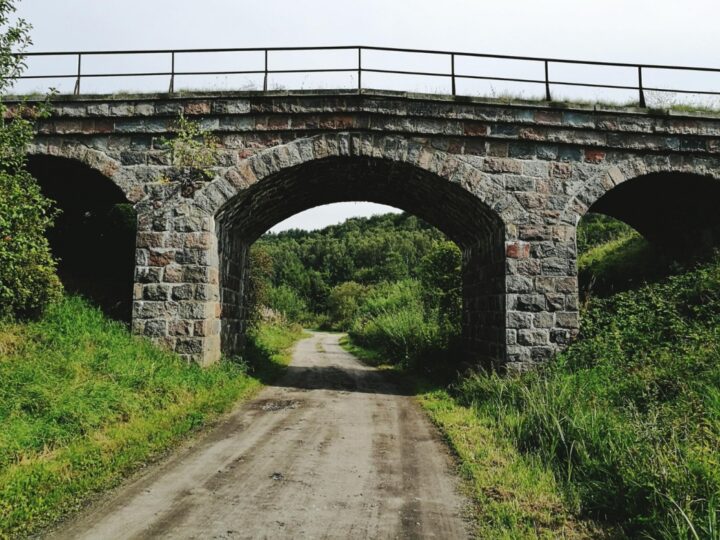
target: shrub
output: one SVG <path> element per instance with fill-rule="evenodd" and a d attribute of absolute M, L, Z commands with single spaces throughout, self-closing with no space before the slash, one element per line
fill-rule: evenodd
<path fill-rule="evenodd" d="M 366 291 L 365 287 L 353 281 L 350 281 L 339 284 L 331 289 L 328 299 L 328 308 L 330 324 L 332 328 L 340 330 L 348 330 L 357 314 Z"/>
<path fill-rule="evenodd" d="M 371 349 L 391 363 L 396 363 L 403 367 L 418 367 L 437 355 L 447 342 L 439 324 L 437 310 L 431 311 L 426 310 L 423 301 L 423 288 L 418 280 L 405 280 L 397 282 L 384 283 L 377 286 L 369 292 L 358 309 L 356 318 L 350 330 L 350 335 L 357 344 Z"/>
<path fill-rule="evenodd" d="M 269 307 L 274 310 L 280 312 L 288 320 L 296 322 L 305 320 L 307 313 L 307 307 L 305 301 L 300 297 L 295 289 L 286 285 L 282 284 L 276 287 L 270 287 L 267 294 Z"/>
<path fill-rule="evenodd" d="M 26 149 L 34 134 L 32 118 L 48 114 L 47 106 L 31 108 L 18 107 L 10 115 L 6 106 L 0 102 L 0 319 L 15 316 L 23 317 L 38 313 L 49 303 L 58 297 L 61 287 L 55 272 L 56 265 L 51 255 L 44 233 L 52 223 L 54 214 L 49 200 L 42 195 L 36 182 L 26 170 Z M 9 19 L 15 8 L 11 1 L 0 0 L 0 96 L 8 89 L 24 68 L 23 59 L 10 53 L 23 50 L 30 44 L 29 33 L 30 27 L 22 18 L 9 26 Z"/>
<path fill-rule="evenodd" d="M 25 170 L 15 168 L 7 169 L 6 162 L 0 162 L 0 318 L 17 317 L 25 317 L 39 313 L 50 302 L 58 298 L 61 290 L 60 282 L 55 273 L 56 264 L 51 255 L 48 242 L 44 235 L 45 231 L 52 223 L 53 212 L 50 201 L 42 195 L 36 182 Z M 0 123 L 0 131 L 7 128 Z"/>

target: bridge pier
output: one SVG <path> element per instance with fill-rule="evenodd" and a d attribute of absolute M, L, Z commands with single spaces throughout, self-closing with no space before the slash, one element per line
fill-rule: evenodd
<path fill-rule="evenodd" d="M 205 366 L 218 361 L 221 355 L 220 336 L 220 322 L 221 310 L 219 286 L 218 248 L 214 219 L 210 216 L 201 214 L 187 204 L 157 211 L 142 205 L 138 208 L 138 228 L 136 244 L 136 264 L 133 300 L 133 332 L 147 337 L 190 360 Z"/>
<path fill-rule="evenodd" d="M 517 227 L 518 237 L 506 241 L 505 247 L 506 261 L 506 338 L 508 346 L 505 367 L 512 370 L 525 370 L 545 361 L 574 338 L 579 328 L 578 288 L 576 266 L 575 225 L 523 225 Z"/>

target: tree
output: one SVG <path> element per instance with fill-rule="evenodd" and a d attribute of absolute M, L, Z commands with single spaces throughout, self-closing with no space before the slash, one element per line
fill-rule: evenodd
<path fill-rule="evenodd" d="M 347 330 L 355 317 L 365 291 L 365 287 L 353 281 L 348 281 L 335 286 L 330 292 L 328 300 L 328 307 L 330 319 L 333 327 L 338 329 Z"/>
<path fill-rule="evenodd" d="M 461 315 L 461 268 L 462 256 L 458 247 L 450 241 L 443 241 L 435 244 L 428 254 L 424 256 L 420 264 L 420 279 L 423 285 L 425 305 L 427 309 L 439 309 L 442 320 L 458 323 Z"/>
<path fill-rule="evenodd" d="M 34 135 L 34 119 L 48 114 L 48 105 L 37 107 L 19 106 L 10 111 L 0 98 L 0 318 L 31 316 L 39 312 L 60 294 L 61 286 L 55 272 L 56 264 L 51 254 L 45 232 L 52 224 L 55 213 L 50 200 L 43 196 L 37 183 L 26 169 L 26 149 Z M 23 52 L 31 42 L 29 35 L 30 25 L 21 18 L 11 24 L 10 18 L 15 10 L 12 0 L 0 0 L 0 96 L 5 95 L 25 67 L 23 57 L 13 56 L 12 52 Z"/>

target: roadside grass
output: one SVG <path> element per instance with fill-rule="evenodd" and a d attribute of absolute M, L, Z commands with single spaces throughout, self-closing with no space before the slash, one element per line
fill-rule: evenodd
<path fill-rule="evenodd" d="M 353 342 L 349 336 L 346 334 L 340 338 L 339 343 L 343 349 L 357 357 L 368 365 L 384 370 L 401 371 L 399 363 L 391 363 L 380 353 L 371 349 L 361 346 Z"/>
<path fill-rule="evenodd" d="M 458 460 L 458 471 L 463 481 L 463 487 L 473 504 L 472 519 L 475 537 L 498 539 L 554 539 L 559 538 L 576 539 L 604 537 L 605 533 L 592 523 L 578 521 L 567 508 L 561 487 L 556 480 L 552 470 L 535 457 L 523 455 L 513 444 L 512 438 L 497 429 L 497 423 L 490 417 L 478 415 L 472 407 L 462 405 L 457 398 L 445 385 L 411 370 L 401 368 L 399 363 L 389 363 L 375 351 L 353 343 L 350 337 L 344 336 L 340 341 L 341 346 L 367 364 L 393 373 L 404 386 L 415 395 L 419 403 L 442 433 Z"/>
<path fill-rule="evenodd" d="M 470 481 L 477 506 L 478 536 L 485 538 L 595 537 L 720 539 L 720 253 L 709 260 L 660 269 L 646 266 L 650 259 L 635 237 L 626 237 L 592 249 L 584 263 L 593 265 L 598 280 L 613 283 L 608 274 L 629 275 L 620 268 L 638 268 L 632 289 L 604 297 L 589 297 L 582 311 L 582 329 L 578 340 L 541 370 L 510 376 L 479 372 L 458 378 L 453 384 L 416 385 L 420 375 L 403 374 L 414 381 L 418 398 L 460 457 L 462 474 Z M 348 350 L 375 364 L 384 361 L 354 344 Z M 653 281 L 643 284 L 642 267 L 647 268 Z"/>
<path fill-rule="evenodd" d="M 543 370 L 512 377 L 478 373 L 459 381 L 451 391 L 461 405 L 472 408 L 476 417 L 493 422 L 497 431 L 512 441 L 513 447 L 552 470 L 567 506 L 573 515 L 611 524 L 622 537 L 720 539 L 720 256 L 682 274 L 603 299 L 591 299 L 584 311 L 581 338 Z"/>
<path fill-rule="evenodd" d="M 260 328 L 253 336 L 253 353 L 245 362 L 226 360 L 204 370 L 129 334 L 124 326 L 107 320 L 100 312 L 78 297 L 68 297 L 52 306 L 39 322 L 0 325 L 0 509 L 0 538 L 16 538 L 30 535 L 82 506 L 96 493 L 118 484 L 130 473 L 157 458 L 217 418 L 239 400 L 252 396 L 262 385 L 260 380 L 278 375 L 290 357 L 286 349 L 302 336 L 300 328 Z"/>

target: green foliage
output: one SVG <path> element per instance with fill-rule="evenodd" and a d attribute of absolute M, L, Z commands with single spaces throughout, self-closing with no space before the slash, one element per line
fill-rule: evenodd
<path fill-rule="evenodd" d="M 578 226 L 577 237 L 577 245 L 579 253 L 583 253 L 592 248 L 611 241 L 638 234 L 630 226 L 623 222 L 603 214 L 589 213 L 583 217 Z"/>
<path fill-rule="evenodd" d="M 180 167 L 187 167 L 201 171 L 211 177 L 210 169 L 216 164 L 218 142 L 211 132 L 202 128 L 199 123 L 189 120 L 181 113 L 177 121 L 176 134 L 173 139 L 163 139 L 162 144 L 170 150 L 173 165 Z"/>
<path fill-rule="evenodd" d="M 366 287 L 357 283 L 352 281 L 348 281 L 340 284 L 331 289 L 328 299 L 328 310 L 329 318 L 333 325 L 334 329 L 343 330 L 347 330 L 354 321 L 366 291 Z"/>
<path fill-rule="evenodd" d="M 266 275 L 270 292 L 267 299 L 268 306 L 285 314 L 289 319 L 337 330 L 349 330 L 357 342 L 373 348 L 386 355 L 387 361 L 406 366 L 430 365 L 433 358 L 457 356 L 449 347 L 454 347 L 460 332 L 461 291 L 460 282 L 461 253 L 455 244 L 446 239 L 440 232 L 414 217 L 406 214 L 389 214 L 368 218 L 352 218 L 342 224 L 311 232 L 297 230 L 263 236 L 253 247 L 253 251 L 262 251 L 272 259 L 273 271 Z"/>
<path fill-rule="evenodd" d="M 535 457 L 553 470 L 573 510 L 580 515 L 616 522 L 627 536 L 718 538 L 718 504 L 720 500 L 720 474 L 718 444 L 720 440 L 720 347 L 720 256 L 709 264 L 659 283 L 591 302 L 584 314 L 581 338 L 542 372 L 507 378 L 491 375 L 477 375 L 460 382 L 455 391 L 462 404 L 471 405 L 479 416 L 491 419 L 522 453 Z"/>
<path fill-rule="evenodd" d="M 358 310 L 358 314 L 350 329 L 350 335 L 355 343 L 375 351 L 386 359 L 387 363 L 395 363 L 403 367 L 418 367 L 428 357 L 442 349 L 445 343 L 441 331 L 436 311 L 427 311 L 424 305 L 422 284 L 417 280 L 403 280 L 405 281 L 383 283 L 373 288 L 365 297 Z"/>
<path fill-rule="evenodd" d="M 295 289 L 285 284 L 282 284 L 276 287 L 270 287 L 268 291 L 268 302 L 274 309 L 282 314 L 287 320 L 297 322 L 305 320 L 307 312 L 307 306 L 305 302 L 297 293 Z"/>
<path fill-rule="evenodd" d="M 266 250 L 261 248 L 251 250 L 250 255 L 250 264 L 248 284 L 245 294 L 244 300 L 247 311 L 247 323 L 249 328 L 257 328 L 261 321 L 261 309 L 263 305 L 267 305 L 270 301 L 270 293 L 273 269 L 273 262 L 269 254 Z"/>
<path fill-rule="evenodd" d="M 422 284 L 423 298 L 426 311 L 431 312 L 438 312 L 440 322 L 443 326 L 442 331 L 448 335 L 460 335 L 460 330 L 462 299 L 461 268 L 462 255 L 458 246 L 449 241 L 435 243 L 429 253 L 422 258 L 420 268 L 420 280 Z"/>
<path fill-rule="evenodd" d="M 432 281 L 444 270 L 456 272 L 455 264 L 459 259 L 459 251 L 436 230 L 413 216 L 405 214 L 389 214 L 368 218 L 352 218 L 342 224 L 311 232 L 294 230 L 276 234 L 266 234 L 252 246 L 252 252 L 261 251 L 272 260 L 272 271 L 263 273 L 268 293 L 266 300 L 268 307 L 285 314 L 289 319 L 331 329 L 346 330 L 352 326 L 354 316 L 363 300 L 363 293 L 382 283 L 421 278 L 423 257 L 437 249 L 437 261 L 427 261 L 426 268 L 433 264 L 449 264 L 452 268 L 435 269 L 435 276 L 426 276 Z M 451 309 L 450 305 L 459 304 L 459 291 L 454 291 L 446 298 L 431 299 L 432 294 L 425 295 L 429 311 Z M 444 260 L 441 251 L 455 248 Z M 445 284 L 438 282 L 435 291 L 439 292 Z M 450 317 L 455 317 L 458 313 L 452 312 Z"/>
<path fill-rule="evenodd" d="M 12 317 L 24 317 L 36 314 L 59 296 L 61 288 L 59 281 L 55 274 L 56 264 L 52 257 L 44 232 L 52 225 L 54 213 L 50 201 L 42 195 L 36 182 L 26 170 L 26 149 L 34 134 L 33 118 L 47 114 L 47 106 L 31 109 L 20 107 L 10 113 L 5 105 L 0 101 L 0 319 Z M 6 0 L 0 0 L 0 94 L 4 93 L 22 71 L 24 65 L 21 58 L 11 56 L 10 51 L 22 51 L 30 43 L 29 34 L 30 26 L 21 19 L 9 26 L 9 18 L 14 10 L 13 3 Z"/>
<path fill-rule="evenodd" d="M 260 381 L 276 376 L 289 357 L 284 351 L 302 334 L 299 328 L 263 327 L 250 334 L 253 353 L 249 363 L 222 362 L 208 368 L 201 368 L 153 346 L 148 341 L 130 336 L 124 326 L 109 321 L 97 310 L 79 298 L 69 297 L 51 306 L 39 321 L 26 324 L 6 324 L 0 327 L 0 443 L 0 538 L 25 536 L 73 509 L 96 492 L 117 484 L 133 470 L 167 450 L 230 407 L 241 397 L 247 397 L 261 387 Z"/>

